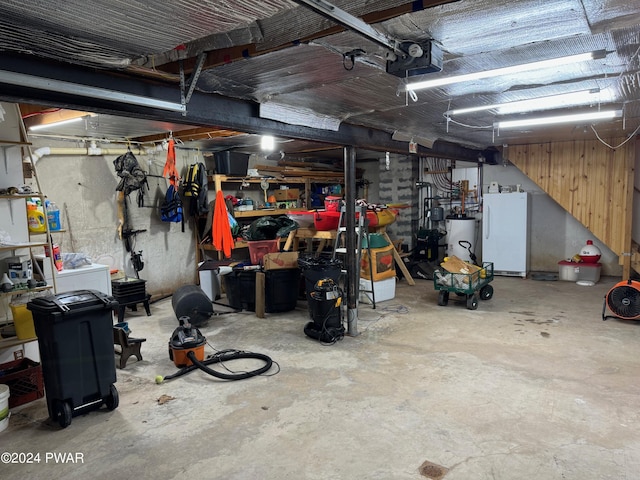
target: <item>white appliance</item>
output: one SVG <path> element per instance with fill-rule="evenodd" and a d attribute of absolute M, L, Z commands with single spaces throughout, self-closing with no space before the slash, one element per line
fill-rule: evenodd
<path fill-rule="evenodd" d="M 109 265 L 93 264 L 73 269 L 64 269 L 59 272 L 54 269 L 52 272 L 51 262 L 44 261 L 44 255 L 36 255 L 35 258 L 43 272 L 45 279 L 49 285 L 53 285 L 52 276 L 55 275 L 56 293 L 61 293 L 70 291 L 88 289 L 100 291 L 108 295 L 112 295 L 112 289 Z"/>
<path fill-rule="evenodd" d="M 476 255 L 476 221 L 474 217 L 468 217 L 448 217 L 445 221 L 445 226 L 447 233 L 446 239 L 447 247 L 447 256 L 455 256 L 466 262 L 473 262 L 470 254 Z"/>
<path fill-rule="evenodd" d="M 525 192 L 516 192 L 512 193 L 488 193 L 483 196 L 482 249 L 482 262 L 493 262 L 494 274 L 526 277 L 529 267 L 529 194 Z"/>

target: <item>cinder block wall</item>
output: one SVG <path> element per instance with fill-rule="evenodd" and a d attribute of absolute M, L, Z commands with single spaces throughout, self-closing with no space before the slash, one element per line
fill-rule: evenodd
<path fill-rule="evenodd" d="M 387 231 L 392 240 L 402 238 L 404 244 L 408 245 L 409 249 L 413 248 L 418 227 L 420 210 L 419 205 L 419 190 L 414 186 L 419 177 L 419 158 L 415 156 L 392 156 L 391 155 L 389 169 L 386 168 L 386 160 L 383 156 L 379 161 L 379 203 L 383 204 L 404 203 L 409 204 L 409 208 L 400 209 L 395 222 L 387 227 Z"/>

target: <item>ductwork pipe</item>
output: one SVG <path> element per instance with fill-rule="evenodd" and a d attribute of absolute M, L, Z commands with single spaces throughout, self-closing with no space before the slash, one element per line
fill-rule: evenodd
<path fill-rule="evenodd" d="M 39 160 L 44 156 L 55 155 L 71 155 L 92 156 L 113 155 L 117 156 L 125 154 L 129 149 L 124 147 L 110 148 L 101 148 L 94 145 L 88 147 L 41 147 L 31 153 L 31 160 L 34 165 Z M 139 150 L 135 155 L 146 155 L 150 153 L 146 150 Z M 28 156 L 24 159 L 28 162 Z"/>

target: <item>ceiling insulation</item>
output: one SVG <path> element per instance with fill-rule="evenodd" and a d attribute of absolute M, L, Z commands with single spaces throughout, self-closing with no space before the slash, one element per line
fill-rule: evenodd
<path fill-rule="evenodd" d="M 123 77 L 148 80 L 150 76 L 171 88 L 178 89 L 179 58 L 185 58 L 186 75 L 191 74 L 197 53 L 208 52 L 195 89 L 199 92 L 242 100 L 256 106 L 250 124 L 257 125 L 262 118 L 294 125 L 305 125 L 329 132 L 350 125 L 393 134 L 398 138 L 422 138 L 481 148 L 511 143 L 573 138 L 593 138 L 592 129 L 583 127 L 497 131 L 492 126 L 500 117 L 494 108 L 449 119 L 444 113 L 452 109 L 539 98 L 583 90 L 600 90 L 610 101 L 584 106 L 598 109 L 607 105 L 624 110 L 624 118 L 594 126 L 602 136 L 621 138 L 631 134 L 640 123 L 640 4 L 626 0 L 473 0 L 412 2 L 405 0 L 334 0 L 330 3 L 356 17 L 367 20 L 377 30 L 400 41 L 423 42 L 431 39 L 443 52 L 442 72 L 422 75 L 430 79 L 493 69 L 591 51 L 606 51 L 604 58 L 574 64 L 455 84 L 417 91 L 414 101 L 405 91 L 405 85 L 422 77 L 399 78 L 386 73 L 387 50 L 292 0 L 251 1 L 247 0 L 172 1 L 60 0 L 24 2 L 9 0 L 0 4 L 0 51 L 116 71 Z M 191 128 L 201 124 L 191 122 L 188 105 L 184 123 Z M 110 135 L 116 135 L 116 128 L 104 119 Z M 153 130 L 137 125 L 144 136 Z"/>

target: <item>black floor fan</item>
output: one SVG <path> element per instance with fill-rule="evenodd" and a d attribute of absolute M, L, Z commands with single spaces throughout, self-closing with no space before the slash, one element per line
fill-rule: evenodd
<path fill-rule="evenodd" d="M 602 314 L 602 319 L 615 318 L 626 320 L 636 320 L 640 319 L 640 282 L 629 280 L 620 282 L 613 286 L 605 296 Z M 614 316 L 605 316 L 607 306 Z"/>

